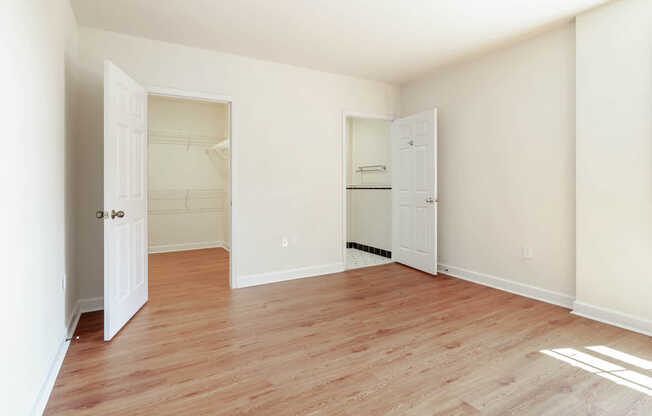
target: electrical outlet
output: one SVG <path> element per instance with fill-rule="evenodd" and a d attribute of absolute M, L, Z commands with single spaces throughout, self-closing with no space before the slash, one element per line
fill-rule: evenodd
<path fill-rule="evenodd" d="M 289 241 L 288 243 L 288 239 L 287 237 L 283 237 L 281 243 L 281 247 L 286 248 L 288 247 Z"/>
<path fill-rule="evenodd" d="M 522 249 L 522 257 L 525 259 L 532 259 L 533 257 L 533 251 L 531 247 L 524 246 Z"/>

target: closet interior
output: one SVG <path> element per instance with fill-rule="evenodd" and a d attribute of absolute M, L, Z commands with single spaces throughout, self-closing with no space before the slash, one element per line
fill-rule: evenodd
<path fill-rule="evenodd" d="M 150 96 L 148 101 L 149 169 L 148 188 L 149 253 L 156 253 L 219 248 L 228 252 L 230 248 L 230 142 L 229 135 L 230 108 L 228 103 L 222 103 L 154 96 Z"/>

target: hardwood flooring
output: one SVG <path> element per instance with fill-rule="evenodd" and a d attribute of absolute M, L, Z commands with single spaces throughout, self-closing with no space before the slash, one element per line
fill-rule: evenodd
<path fill-rule="evenodd" d="M 325 276 L 230 291 L 228 287 L 228 253 L 220 249 L 150 255 L 150 301 L 110 343 L 102 342 L 102 312 L 83 314 L 76 333 L 81 337 L 70 346 L 45 413 L 51 415 L 540 415 L 652 415 L 652 381 L 631 374 L 652 377 L 652 368 L 626 357 L 615 359 L 585 347 L 601 345 L 647 360 L 652 360 L 652 338 L 568 314 L 566 309 L 441 275 L 434 277 L 394 263 Z M 569 348 L 605 361 L 574 366 L 571 349 L 548 355 L 539 351 Z M 592 361 L 579 354 L 574 357 L 582 362 Z M 605 362 L 618 365 L 607 370 Z M 626 378 L 638 380 L 626 386 Z"/>

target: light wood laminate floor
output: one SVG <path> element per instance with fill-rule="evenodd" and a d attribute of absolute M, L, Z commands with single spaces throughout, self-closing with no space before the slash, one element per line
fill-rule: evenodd
<path fill-rule="evenodd" d="M 70 346 L 46 410 L 47 415 L 393 415 L 652 415 L 652 385 L 646 392 L 646 379 L 631 374 L 652 377 L 652 367 L 628 357 L 611 358 L 614 350 L 652 361 L 652 338 L 572 315 L 566 309 L 441 275 L 434 277 L 395 263 L 329 275 L 231 291 L 228 287 L 228 253 L 220 249 L 150 255 L 150 301 L 109 344 L 102 341 L 102 312 L 83 314 L 76 333 L 81 337 Z M 589 346 L 606 346 L 613 350 L 590 351 Z M 626 386 L 627 378 L 639 380 Z"/>

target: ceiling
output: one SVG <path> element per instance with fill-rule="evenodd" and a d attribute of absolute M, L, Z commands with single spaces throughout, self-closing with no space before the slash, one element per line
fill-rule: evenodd
<path fill-rule="evenodd" d="M 490 49 L 540 30 L 545 27 L 568 19 L 585 10 L 606 2 L 606 0 L 71 0 L 80 25 L 277 62 L 370 79 L 399 83 L 403 83 L 454 60 Z"/>

